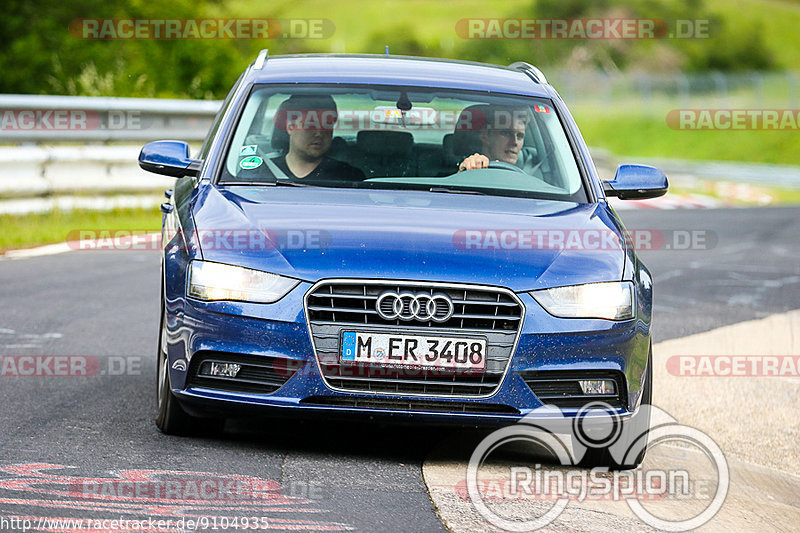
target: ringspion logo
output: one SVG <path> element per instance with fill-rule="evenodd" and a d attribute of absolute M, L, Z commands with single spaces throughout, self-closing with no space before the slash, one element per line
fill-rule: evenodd
<path fill-rule="evenodd" d="M 723 506 L 730 486 L 730 472 L 726 457 L 717 443 L 708 435 L 696 428 L 682 424 L 666 412 L 652 405 L 642 404 L 634 414 L 624 419 L 610 406 L 601 402 L 592 402 L 581 408 L 575 416 L 568 416 L 555 406 L 542 406 L 528 414 L 515 424 L 491 432 L 475 448 L 467 465 L 466 482 L 453 486 L 456 497 L 468 498 L 481 517 L 492 526 L 506 531 L 527 532 L 541 529 L 556 520 L 572 501 L 583 502 L 588 500 L 623 501 L 641 522 L 659 530 L 678 532 L 694 530 L 709 522 Z M 676 463 L 665 469 L 642 463 L 637 470 L 609 472 L 607 467 L 596 467 L 589 470 L 573 468 L 593 449 L 603 448 L 618 464 L 629 465 L 647 450 L 677 444 L 700 452 L 713 470 L 691 465 L 687 469 Z M 492 470 L 483 468 L 499 450 L 508 445 L 524 446 L 545 454 L 556 466 L 516 464 L 506 458 Z M 661 501 L 687 503 L 687 514 L 663 513 L 656 504 Z M 539 501 L 539 506 L 519 506 L 520 502 Z M 483 472 L 493 472 L 488 479 Z"/>

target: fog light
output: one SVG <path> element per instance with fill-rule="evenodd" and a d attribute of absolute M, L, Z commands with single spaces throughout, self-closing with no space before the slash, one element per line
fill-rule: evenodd
<path fill-rule="evenodd" d="M 612 395 L 616 393 L 615 388 L 615 382 L 612 380 L 579 380 L 579 384 L 582 390 L 584 395 Z"/>
<path fill-rule="evenodd" d="M 209 370 L 208 375 L 220 377 L 224 377 L 233 378 L 237 375 L 241 368 L 241 365 L 232 363 L 222 363 L 212 362 Z"/>

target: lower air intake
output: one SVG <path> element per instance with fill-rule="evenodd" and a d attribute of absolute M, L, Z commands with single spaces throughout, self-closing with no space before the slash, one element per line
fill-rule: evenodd
<path fill-rule="evenodd" d="M 300 403 L 310 405 L 346 407 L 372 409 L 381 409 L 406 411 L 456 413 L 496 414 L 519 414 L 518 410 L 508 405 L 496 404 L 443 401 L 403 400 L 380 398 L 365 398 L 322 396 L 314 396 L 303 399 Z"/>
<path fill-rule="evenodd" d="M 556 405 L 557 407 L 578 408 L 593 402 L 604 402 L 612 407 L 627 408 L 627 394 L 625 377 L 620 371 L 528 371 L 518 373 L 542 403 Z M 615 384 L 615 394 L 584 394 L 579 381 L 584 380 L 602 380 L 605 379 L 613 380 Z"/>
<path fill-rule="evenodd" d="M 191 360 L 187 382 L 187 388 L 194 387 L 232 392 L 242 392 L 262 394 L 269 394 L 278 390 L 297 370 L 302 363 L 287 359 L 270 357 L 208 351 L 202 351 L 196 353 Z M 216 363 L 234 363 L 240 367 L 234 376 L 212 375 L 212 366 Z"/>

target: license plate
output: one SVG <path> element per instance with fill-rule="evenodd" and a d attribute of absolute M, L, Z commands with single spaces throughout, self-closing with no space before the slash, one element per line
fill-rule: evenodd
<path fill-rule="evenodd" d="M 486 365 L 486 338 L 462 338 L 431 336 L 381 334 L 349 331 L 344 331 L 342 337 L 340 357 L 343 362 L 368 363 L 386 366 L 410 366 L 455 369 L 484 370 Z"/>

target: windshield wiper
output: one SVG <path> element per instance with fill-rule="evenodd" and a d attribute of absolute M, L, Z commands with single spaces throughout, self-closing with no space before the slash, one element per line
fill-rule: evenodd
<path fill-rule="evenodd" d="M 246 183 L 255 185 L 274 186 L 302 187 L 318 187 L 318 185 L 314 185 L 309 183 L 304 183 L 295 181 L 287 180 L 271 180 L 257 181 L 255 180 L 250 182 L 244 182 Z"/>
<path fill-rule="evenodd" d="M 430 192 L 441 193 L 453 193 L 457 194 L 480 195 L 486 195 L 485 193 L 473 190 L 455 189 L 444 187 L 436 186 L 429 189 Z"/>
<path fill-rule="evenodd" d="M 256 186 L 280 186 L 303 187 L 319 187 L 319 185 L 315 185 L 304 183 L 282 180 L 278 181 L 274 180 L 249 180 L 247 181 L 221 181 L 219 185 Z"/>
<path fill-rule="evenodd" d="M 277 180 L 274 182 L 270 182 L 269 185 L 276 186 L 304 187 L 318 187 L 317 185 L 313 185 L 309 183 L 304 183 L 295 181 L 285 180 Z"/>

